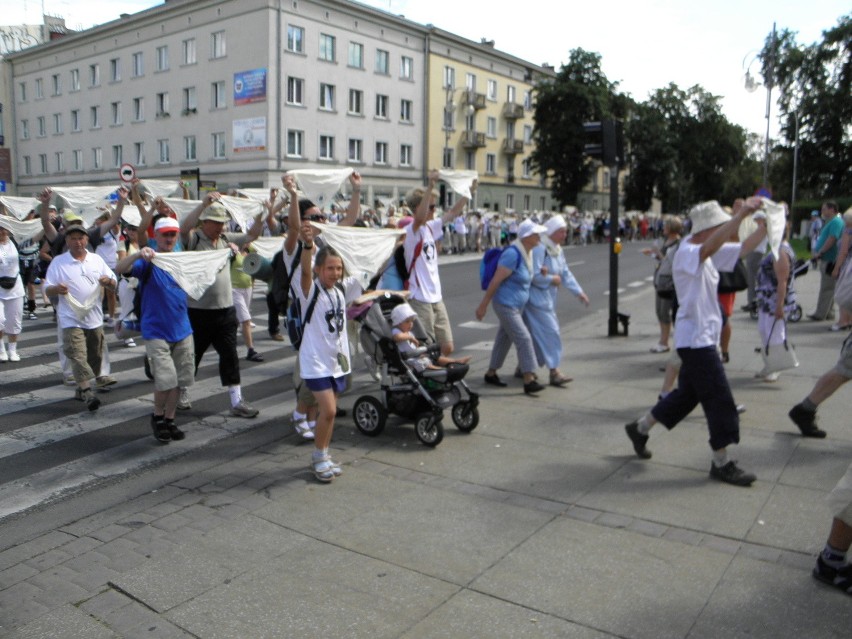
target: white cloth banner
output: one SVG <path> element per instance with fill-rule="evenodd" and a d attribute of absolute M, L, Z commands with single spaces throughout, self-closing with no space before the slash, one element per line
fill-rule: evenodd
<path fill-rule="evenodd" d="M 260 237 L 253 241 L 251 244 L 259 255 L 268 260 L 272 260 L 275 254 L 282 249 L 284 242 L 284 236 L 272 236 L 270 237 Z"/>
<path fill-rule="evenodd" d="M 243 189 L 237 189 L 237 194 L 244 197 L 261 202 L 268 201 L 270 196 L 270 189 L 256 188 L 245 188 Z M 286 193 L 283 188 L 279 188 L 275 201 L 275 203 L 286 201 Z"/>
<path fill-rule="evenodd" d="M 78 186 L 70 187 L 56 187 L 52 189 L 54 194 L 63 200 L 67 206 L 58 208 L 69 208 L 82 217 L 86 226 L 90 226 L 104 212 L 97 207 L 106 207 L 112 204 L 111 196 L 118 188 L 114 186 L 100 186 L 94 187 Z"/>
<path fill-rule="evenodd" d="M 77 301 L 70 292 L 65 296 L 70 308 L 81 323 L 85 322 L 86 317 L 91 310 L 101 302 L 103 291 L 102 287 L 98 286 L 89 297 L 82 301 Z"/>
<path fill-rule="evenodd" d="M 293 176 L 301 192 L 321 209 L 330 204 L 335 194 L 340 191 L 342 185 L 355 170 L 351 168 L 344 169 L 302 170 L 291 170 L 285 174 Z"/>
<path fill-rule="evenodd" d="M 221 250 L 189 251 L 171 253 L 156 253 L 151 262 L 166 271 L 173 277 L 178 284 L 192 299 L 199 299 L 214 282 L 218 272 L 228 264 L 231 256 L 231 250 Z"/>
<path fill-rule="evenodd" d="M 141 184 L 142 191 L 150 193 L 154 198 L 159 197 L 163 198 L 182 195 L 182 190 L 181 183 L 173 180 L 143 180 Z"/>
<path fill-rule="evenodd" d="M 467 170 L 439 170 L 439 175 L 440 179 L 446 182 L 454 192 L 471 200 L 472 196 L 470 189 L 474 181 L 478 179 L 478 172 Z"/>
<path fill-rule="evenodd" d="M 35 209 L 38 212 L 39 201 L 34 198 L 19 197 L 11 196 L 0 196 L 0 202 L 6 207 L 7 211 L 21 221 L 28 215 L 30 211 Z"/>
<path fill-rule="evenodd" d="M 247 233 L 254 223 L 254 218 L 258 215 L 264 213 L 264 208 L 260 201 L 245 198 L 222 195 L 219 200 L 230 214 L 232 218 L 240 227 L 243 233 Z"/>
<path fill-rule="evenodd" d="M 365 288 L 371 277 L 378 272 L 393 252 L 398 237 L 405 234 L 405 230 L 383 229 L 376 229 L 361 227 L 345 227 L 313 223 L 311 224 L 322 232 L 323 241 L 338 251 L 343 259 L 345 269 L 348 275 L 353 277 Z"/>
<path fill-rule="evenodd" d="M 164 202 L 176 213 L 179 222 L 182 222 L 184 218 L 203 202 L 199 200 L 188 200 L 177 198 L 163 198 Z"/>
<path fill-rule="evenodd" d="M 778 260 L 780 247 L 783 240 L 786 228 L 786 215 L 785 206 L 774 202 L 766 198 L 762 198 L 763 202 L 763 207 L 761 210 L 766 213 L 767 235 L 767 239 L 769 246 L 774 258 Z"/>
<path fill-rule="evenodd" d="M 10 216 L 0 215 L 0 226 L 6 228 L 18 243 L 34 238 L 44 231 L 40 219 L 26 221 L 22 221 Z"/>

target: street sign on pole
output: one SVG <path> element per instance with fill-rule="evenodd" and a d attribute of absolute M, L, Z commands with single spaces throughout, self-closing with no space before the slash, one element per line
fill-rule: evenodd
<path fill-rule="evenodd" d="M 136 176 L 136 171 L 134 166 L 128 163 L 121 164 L 119 171 L 119 175 L 121 180 L 128 183 L 132 181 Z"/>

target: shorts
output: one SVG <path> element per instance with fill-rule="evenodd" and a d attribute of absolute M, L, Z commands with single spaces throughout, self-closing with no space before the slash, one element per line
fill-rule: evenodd
<path fill-rule="evenodd" d="M 841 348 L 840 357 L 833 371 L 846 378 L 852 378 L 852 335 L 849 335 L 844 341 Z"/>
<path fill-rule="evenodd" d="M 299 359 L 298 354 L 295 359 L 293 371 L 293 382 L 297 397 L 297 402 L 309 409 L 317 406 L 317 402 L 315 397 L 311 391 L 302 379 L 300 375 Z"/>
<path fill-rule="evenodd" d="M 829 506 L 834 516 L 850 526 L 852 526 L 852 465 L 851 463 L 845 474 L 826 498 Z"/>
<path fill-rule="evenodd" d="M 193 336 L 189 335 L 181 341 L 172 343 L 159 339 L 148 339 L 145 343 L 146 353 L 154 380 L 155 391 L 167 391 L 179 387 L 187 387 L 193 385 L 195 368 L 195 357 Z"/>
<path fill-rule="evenodd" d="M 655 309 L 657 317 L 659 323 L 664 324 L 672 324 L 674 301 L 673 297 L 668 298 L 664 298 L 657 294 L 655 296 Z"/>
<path fill-rule="evenodd" d="M 736 293 L 718 293 L 718 299 L 723 318 L 730 318 L 733 314 Z"/>
<path fill-rule="evenodd" d="M 345 376 L 337 377 L 328 377 L 316 378 L 307 379 L 303 380 L 305 386 L 307 386 L 310 390 L 315 392 L 318 391 L 333 390 L 337 395 L 346 389 L 346 381 Z"/>
<path fill-rule="evenodd" d="M 430 337 L 434 337 L 436 343 L 442 346 L 453 343 L 453 338 L 451 326 L 445 305 L 442 301 L 430 303 L 409 299 L 408 303 L 416 313 L 426 332 Z"/>
<path fill-rule="evenodd" d="M 233 303 L 235 308 L 238 323 L 242 323 L 251 320 L 250 306 L 253 290 L 252 288 L 233 288 L 232 293 Z"/>

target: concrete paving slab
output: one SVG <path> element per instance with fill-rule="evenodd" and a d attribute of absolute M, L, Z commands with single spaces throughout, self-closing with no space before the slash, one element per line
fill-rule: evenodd
<path fill-rule="evenodd" d="M 559 519 L 550 523 L 471 584 L 472 589 L 621 637 L 660 639 L 685 638 L 723 574 L 730 557 L 706 548 L 698 548 L 621 530 L 603 528 L 571 519 Z"/>
<path fill-rule="evenodd" d="M 6 639 L 39 639 L 69 637 L 91 639 L 119 639 L 119 635 L 73 605 L 66 604 L 49 612 L 43 616 L 11 632 L 2 632 L 2 636 Z"/>
<path fill-rule="evenodd" d="M 814 554 L 821 550 L 832 515 L 824 498 L 825 492 L 811 489 L 777 484 L 773 489 L 755 524 L 746 537 L 747 541 L 778 548 Z"/>
<path fill-rule="evenodd" d="M 227 584 L 223 584 L 169 611 L 168 618 L 194 635 L 208 639 L 233 639 L 237 637 L 344 637 L 377 639 L 398 637 L 457 592 L 458 587 L 409 570 L 320 542 L 309 540 L 305 544 L 287 551 L 261 569 L 254 570 Z"/>
<path fill-rule="evenodd" d="M 720 637 L 758 639 L 796 638 L 821 639 L 848 637 L 852 626 L 852 608 L 849 604 L 849 596 L 816 583 L 807 572 L 784 566 L 737 556 L 733 561 L 689 634 L 689 639 L 716 639 Z"/>
<path fill-rule="evenodd" d="M 852 442 L 838 441 L 831 436 L 825 440 L 804 439 L 800 438 L 800 442 L 790 460 L 784 469 L 779 480 L 781 483 L 824 491 L 830 490 L 845 473 L 852 458 Z"/>
<path fill-rule="evenodd" d="M 615 636 L 502 600 L 466 590 L 458 593 L 403 635 L 400 639 L 445 639 L 449 637 L 471 639 L 492 639 L 499 637 L 550 639 L 606 639 Z"/>

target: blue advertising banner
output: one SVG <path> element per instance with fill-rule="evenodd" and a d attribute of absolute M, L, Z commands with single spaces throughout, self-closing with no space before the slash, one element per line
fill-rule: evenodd
<path fill-rule="evenodd" d="M 258 102 L 262 102 L 266 100 L 266 84 L 267 70 L 264 68 L 234 73 L 234 105 L 243 105 Z"/>

